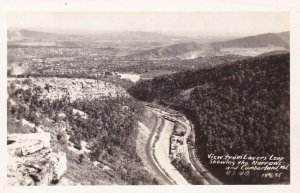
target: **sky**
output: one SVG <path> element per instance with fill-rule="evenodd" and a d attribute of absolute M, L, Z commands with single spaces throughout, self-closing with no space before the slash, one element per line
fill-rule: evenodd
<path fill-rule="evenodd" d="M 289 14 L 286 12 L 9 12 L 7 21 L 8 29 L 13 28 L 36 29 L 56 29 L 74 31 L 72 30 L 91 31 L 141 31 L 171 33 L 181 35 L 185 34 L 194 35 L 236 35 L 240 34 L 247 35 L 258 34 L 270 32 L 280 32 L 289 30 Z"/>

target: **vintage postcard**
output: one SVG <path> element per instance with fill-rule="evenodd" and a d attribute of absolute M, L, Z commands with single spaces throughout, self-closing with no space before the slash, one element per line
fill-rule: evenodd
<path fill-rule="evenodd" d="M 190 185 L 200 190 L 201 185 L 277 185 L 291 186 L 291 93 L 291 20 L 291 11 L 203 11 L 104 11 L 40 10 L 36 11 L 8 10 L 6 16 L 6 66 L 6 119 L 6 186 L 65 186 L 140 185 L 145 188 L 149 185 Z"/>

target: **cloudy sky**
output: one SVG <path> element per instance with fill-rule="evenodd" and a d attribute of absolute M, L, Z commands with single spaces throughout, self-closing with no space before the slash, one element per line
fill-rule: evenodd
<path fill-rule="evenodd" d="M 114 13 L 106 12 L 99 13 L 93 12 L 9 12 L 8 17 L 7 24 L 9 28 L 46 29 L 75 30 L 100 31 L 151 31 L 169 33 L 197 35 L 233 35 L 242 34 L 247 35 L 264 33 L 269 32 L 280 32 L 289 30 L 289 14 L 286 12 L 177 12 L 146 12 L 142 13 L 136 12 L 118 12 Z"/>

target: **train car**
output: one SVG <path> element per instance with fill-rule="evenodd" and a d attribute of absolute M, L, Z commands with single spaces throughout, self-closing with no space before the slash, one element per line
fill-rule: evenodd
<path fill-rule="evenodd" d="M 171 117 L 164 115 L 163 114 L 163 118 L 165 118 L 165 119 L 170 121 L 173 122 L 177 122 L 177 120 Z"/>

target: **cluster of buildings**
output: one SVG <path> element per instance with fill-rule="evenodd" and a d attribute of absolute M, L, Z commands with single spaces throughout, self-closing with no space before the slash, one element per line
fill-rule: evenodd
<path fill-rule="evenodd" d="M 170 138 L 170 145 L 169 156 L 171 160 L 172 161 L 177 158 L 181 158 L 184 152 L 184 145 L 185 135 L 187 131 L 187 128 L 179 122 L 175 121 L 174 124 L 174 126 L 172 134 Z M 172 120 L 168 119 L 171 121 L 174 121 Z"/>

